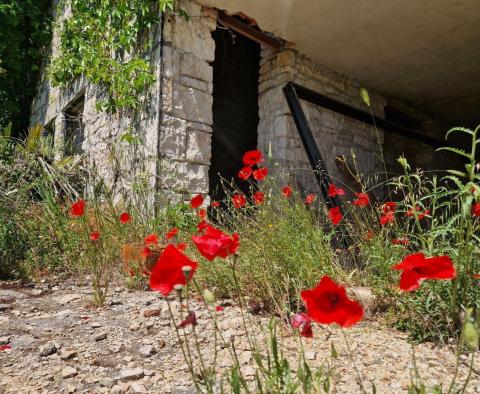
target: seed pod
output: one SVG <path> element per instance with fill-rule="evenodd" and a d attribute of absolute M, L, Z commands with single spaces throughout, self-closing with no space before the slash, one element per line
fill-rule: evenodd
<path fill-rule="evenodd" d="M 203 297 L 206 303 L 209 304 L 213 304 L 215 301 L 215 297 L 212 291 L 205 289 L 203 293 Z"/>

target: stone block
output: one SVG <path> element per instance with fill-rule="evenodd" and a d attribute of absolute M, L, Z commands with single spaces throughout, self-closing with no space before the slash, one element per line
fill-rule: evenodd
<path fill-rule="evenodd" d="M 213 69 L 208 62 L 200 59 L 196 56 L 188 53 L 182 54 L 180 66 L 181 74 L 187 76 L 207 82 L 213 82 Z"/>
<path fill-rule="evenodd" d="M 187 130 L 186 126 L 187 122 L 184 120 L 173 117 L 168 115 L 164 115 L 161 125 L 160 132 L 160 154 L 164 157 L 175 158 L 179 159 L 185 157 L 185 150 Z"/>
<path fill-rule="evenodd" d="M 208 166 L 199 164 L 186 163 L 186 168 L 185 179 L 186 177 L 187 190 L 192 193 L 208 193 L 209 187 Z"/>
<path fill-rule="evenodd" d="M 175 116 L 186 120 L 198 122 L 210 125 L 213 123 L 212 108 L 213 99 L 211 95 L 205 92 L 184 86 L 180 84 L 174 84 L 173 99 L 173 113 Z"/>
<path fill-rule="evenodd" d="M 189 130 L 187 135 L 186 154 L 186 159 L 190 162 L 198 163 L 207 165 L 210 163 L 211 153 L 211 134 L 195 130 Z"/>

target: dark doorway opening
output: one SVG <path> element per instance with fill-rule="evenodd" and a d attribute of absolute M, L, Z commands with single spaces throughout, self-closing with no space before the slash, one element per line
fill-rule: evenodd
<path fill-rule="evenodd" d="M 65 129 L 64 154 L 67 156 L 83 154 L 84 129 L 83 117 L 84 107 L 84 95 L 82 95 L 76 99 L 63 111 L 65 122 Z"/>
<path fill-rule="evenodd" d="M 238 181 L 237 174 L 242 166 L 242 157 L 244 152 L 257 148 L 257 129 L 259 120 L 258 109 L 258 92 L 260 49 L 259 44 L 241 35 L 235 34 L 224 28 L 217 28 L 212 34 L 216 44 L 215 57 L 213 64 L 213 128 L 211 165 L 209 171 L 209 180 L 210 196 L 215 200 L 223 200 L 225 196 L 221 180 L 224 179 L 230 183 L 232 179 L 236 181 L 237 187 L 245 193 L 248 192 L 248 182 Z"/>

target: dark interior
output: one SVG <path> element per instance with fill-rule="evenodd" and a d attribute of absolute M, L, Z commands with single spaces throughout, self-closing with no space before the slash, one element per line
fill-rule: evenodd
<path fill-rule="evenodd" d="M 212 34 L 216 44 L 215 57 L 213 64 L 213 122 L 212 155 L 209 177 L 210 196 L 217 201 L 221 200 L 226 196 L 221 184 L 222 178 L 230 183 L 233 179 L 238 187 L 244 192 L 248 192 L 248 183 L 238 179 L 237 174 L 242 166 L 242 157 L 245 151 L 256 149 L 257 145 L 257 129 L 259 120 L 258 111 L 258 89 L 260 50 L 259 44 L 241 35 L 234 33 L 227 29 L 219 27 Z"/>
<path fill-rule="evenodd" d="M 83 151 L 82 146 L 84 138 L 84 126 L 83 122 L 84 100 L 84 96 L 82 95 L 69 105 L 63 112 L 65 120 L 65 155 L 68 156 L 82 153 Z"/>

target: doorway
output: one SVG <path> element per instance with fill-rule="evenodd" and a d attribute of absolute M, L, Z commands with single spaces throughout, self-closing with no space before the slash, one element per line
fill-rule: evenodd
<path fill-rule="evenodd" d="M 210 195 L 213 200 L 221 201 L 226 197 L 222 185 L 222 179 L 230 183 L 233 179 L 239 189 L 246 193 L 248 192 L 248 183 L 238 179 L 237 174 L 243 165 L 242 158 L 245 151 L 257 149 L 259 115 L 258 110 L 258 90 L 260 55 L 260 44 L 222 27 L 218 27 L 212 34 L 216 46 L 213 67 L 213 125 L 211 165 L 209 171 L 209 183 Z"/>

